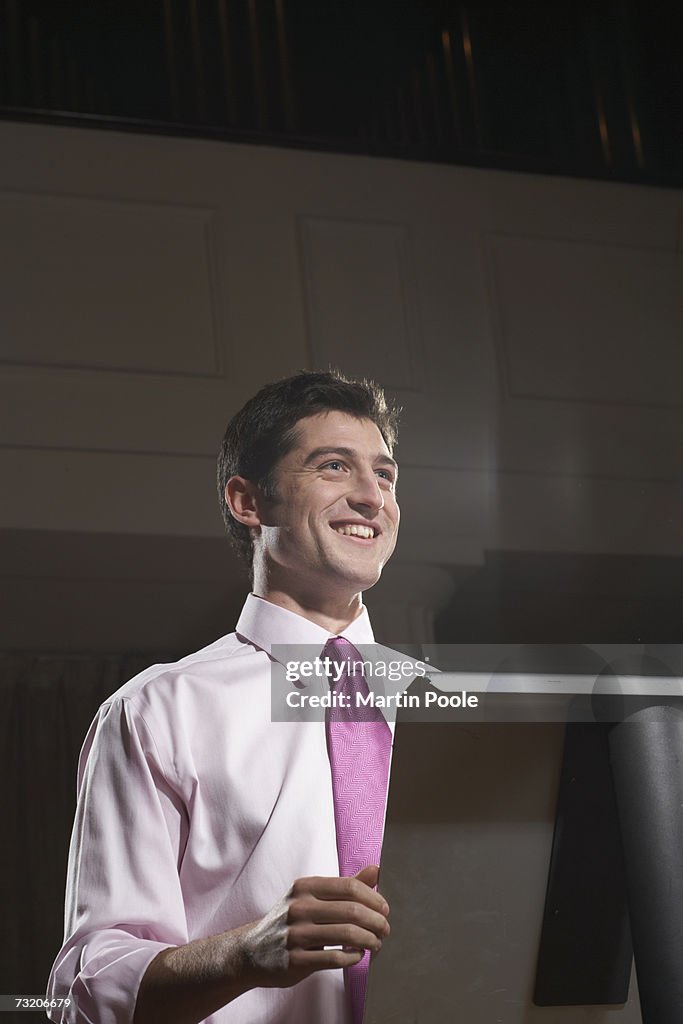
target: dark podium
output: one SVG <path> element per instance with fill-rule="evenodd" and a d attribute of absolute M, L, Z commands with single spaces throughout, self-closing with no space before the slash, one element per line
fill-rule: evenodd
<path fill-rule="evenodd" d="M 634 709 L 624 708 L 624 718 L 613 724 L 568 725 L 567 729 L 555 835 L 534 996 L 539 1005 L 625 1002 L 632 951 L 635 957 L 643 1024 L 672 1024 L 683 1020 L 683 716 L 680 704 L 660 704 L 653 697 Z M 603 712 L 608 719 L 612 713 L 608 698 Z"/>
<path fill-rule="evenodd" d="M 481 692 L 480 710 L 427 716 L 423 709 L 401 709 L 397 723 L 380 885 L 392 908 L 393 934 L 371 966 L 365 1022 L 371 1024 L 463 1018 L 469 1024 L 569 1024 L 573 1021 L 636 1024 L 679 1024 L 683 1019 L 683 645 L 654 648 L 597 645 L 579 648 L 525 647 L 496 654 L 497 667 L 481 664 L 482 648 L 474 652 L 474 663 L 414 683 L 407 689 Z"/>

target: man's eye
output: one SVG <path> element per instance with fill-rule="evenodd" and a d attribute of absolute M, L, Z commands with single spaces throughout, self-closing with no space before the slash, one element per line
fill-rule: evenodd
<path fill-rule="evenodd" d="M 391 483 L 395 482 L 393 479 L 393 475 L 390 471 L 384 470 L 377 470 L 378 474 L 383 476 L 387 480 Z"/>
<path fill-rule="evenodd" d="M 338 460 L 333 460 L 325 464 L 324 468 L 343 468 L 343 464 Z"/>

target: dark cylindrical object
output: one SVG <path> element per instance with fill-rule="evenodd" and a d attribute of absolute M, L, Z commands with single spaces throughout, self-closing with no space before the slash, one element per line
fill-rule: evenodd
<path fill-rule="evenodd" d="M 609 735 L 610 754 L 622 837 L 632 935 L 642 1011 L 643 1024 L 679 1024 L 683 1018 L 683 712 L 677 707 L 651 706 L 640 709 L 612 728 Z"/>

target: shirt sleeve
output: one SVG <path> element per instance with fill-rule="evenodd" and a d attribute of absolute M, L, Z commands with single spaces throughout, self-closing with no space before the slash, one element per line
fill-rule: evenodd
<path fill-rule="evenodd" d="M 187 836 L 187 813 L 170 765 L 164 767 L 154 737 L 130 698 L 117 698 L 101 707 L 83 744 L 78 771 L 78 800 L 69 856 L 66 891 L 65 940 L 52 969 L 48 984 L 48 998 L 69 999 L 69 1005 L 50 1010 L 49 1017 L 60 1024 L 131 1024 L 140 982 L 150 962 L 160 950 L 188 942 L 187 925 L 179 873 L 184 841 Z"/>

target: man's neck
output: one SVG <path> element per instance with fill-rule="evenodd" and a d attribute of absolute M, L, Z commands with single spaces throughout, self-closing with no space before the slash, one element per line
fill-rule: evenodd
<path fill-rule="evenodd" d="M 347 601 L 338 601 L 325 606 L 318 600 L 308 600 L 304 597 L 295 597 L 288 593 L 272 589 L 262 590 L 255 585 L 253 591 L 255 596 L 293 612 L 313 622 L 334 635 L 339 634 L 363 612 L 362 594 L 356 594 Z"/>

